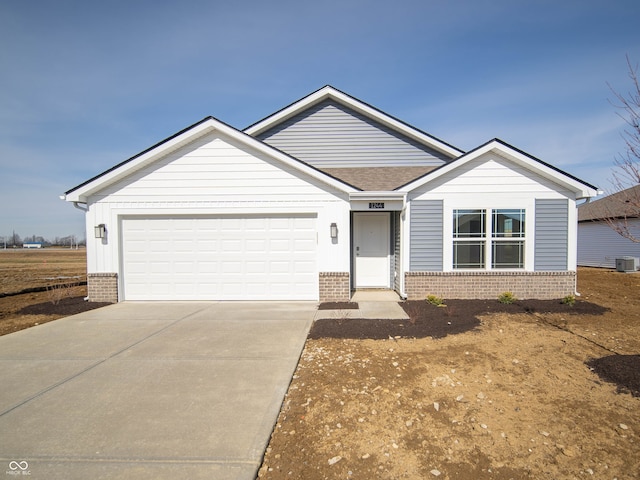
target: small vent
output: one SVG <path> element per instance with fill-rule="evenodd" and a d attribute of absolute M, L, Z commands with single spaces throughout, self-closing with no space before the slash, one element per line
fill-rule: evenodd
<path fill-rule="evenodd" d="M 635 257 L 625 257 L 621 258 L 616 258 L 616 270 L 619 272 L 635 272 L 638 268 L 639 259 Z"/>

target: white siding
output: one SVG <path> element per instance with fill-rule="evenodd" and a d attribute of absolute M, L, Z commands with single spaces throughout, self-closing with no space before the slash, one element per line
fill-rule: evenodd
<path fill-rule="evenodd" d="M 264 195 L 273 200 L 289 199 L 294 194 L 300 202 L 324 198 L 333 189 L 259 153 L 237 145 L 230 139 L 213 134 L 209 134 L 176 151 L 133 174 L 126 179 L 107 188 L 91 199 L 95 201 L 168 202 L 215 200 L 234 201 L 253 200 L 258 195 Z"/>
<path fill-rule="evenodd" d="M 624 256 L 640 257 L 640 243 L 635 243 L 623 237 L 610 228 L 605 222 L 599 221 L 593 222 L 582 222 L 578 224 L 578 265 L 585 266 L 615 268 L 615 260 Z M 640 231 L 640 219 L 636 219 L 629 222 L 633 225 Z"/>
<path fill-rule="evenodd" d="M 120 245 L 122 240 L 120 225 L 121 217 L 134 215 L 150 217 L 166 215 L 177 216 L 232 215 L 258 214 L 263 216 L 292 214 L 297 215 L 311 214 L 317 218 L 318 271 L 349 271 L 349 209 L 348 194 L 338 191 L 323 183 L 220 135 L 209 134 L 167 155 L 88 199 L 87 226 L 88 273 L 122 272 Z M 101 223 L 107 224 L 107 239 L 94 239 L 93 226 Z M 332 242 L 329 233 L 329 225 L 336 222 L 340 233 L 337 242 Z"/>
<path fill-rule="evenodd" d="M 484 196 L 490 194 L 516 196 L 526 198 L 539 194 L 550 195 L 556 198 L 564 198 L 573 195 L 570 191 L 561 189 L 557 184 L 507 160 L 495 154 L 487 154 L 456 169 L 416 190 L 414 195 L 419 198 L 430 198 L 434 196 L 452 195 L 462 197 L 467 197 L 472 200 L 480 195 Z"/>

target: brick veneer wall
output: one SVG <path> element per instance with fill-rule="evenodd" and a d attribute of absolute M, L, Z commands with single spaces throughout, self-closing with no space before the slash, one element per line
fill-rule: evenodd
<path fill-rule="evenodd" d="M 519 299 L 556 299 L 575 294 L 576 288 L 576 272 L 557 272 L 553 271 L 543 272 L 488 272 L 406 272 L 405 277 L 405 289 L 408 299 L 424 299 L 429 293 L 447 299 L 487 299 L 496 298 L 503 292 L 511 292 Z"/>
<path fill-rule="evenodd" d="M 89 273 L 87 276 L 88 296 L 90 302 L 105 302 L 118 303 L 118 288 L 117 273 Z"/>
<path fill-rule="evenodd" d="M 319 298 L 321 302 L 341 302 L 350 300 L 350 277 L 349 272 L 319 272 Z"/>

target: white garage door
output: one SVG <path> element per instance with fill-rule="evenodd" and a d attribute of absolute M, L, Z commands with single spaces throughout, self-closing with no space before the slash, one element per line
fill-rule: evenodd
<path fill-rule="evenodd" d="M 315 217 L 307 216 L 285 217 L 245 217 L 153 218 L 124 218 L 122 223 L 123 283 L 125 300 L 318 300 L 318 278 L 316 262 L 316 234 Z"/>

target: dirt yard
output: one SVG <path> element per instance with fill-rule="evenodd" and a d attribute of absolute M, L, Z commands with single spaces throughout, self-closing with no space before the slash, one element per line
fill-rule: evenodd
<path fill-rule="evenodd" d="M 420 318 L 386 333 L 384 339 L 326 338 L 336 329 L 326 325 L 308 339 L 258 475 L 262 479 L 500 479 L 640 479 L 640 274 L 626 274 L 600 269 L 579 269 L 578 280 L 579 299 L 573 308 L 555 302 L 555 308 L 508 306 L 511 310 L 486 314 L 470 312 L 461 302 L 430 310 L 440 323 L 429 337 L 407 338 L 412 329 L 419 330 Z M 350 325 L 363 338 L 362 326 L 354 327 L 345 309 L 342 325 Z M 426 307 L 415 311 L 429 312 Z"/>
<path fill-rule="evenodd" d="M 573 307 L 554 302 L 519 302 L 506 306 L 496 302 L 447 302 L 446 308 L 422 304 L 404 304 L 413 319 L 409 322 L 369 321 L 364 323 L 350 317 L 345 305 L 340 319 L 313 326 L 259 472 L 260 479 L 499 479 L 640 479 L 640 274 L 624 274 L 602 269 L 579 269 L 578 289 L 582 294 Z M 7 251 L 0 251 L 0 334 L 5 334 L 102 305 L 83 301 L 87 287 L 83 285 L 59 288 L 55 286 L 85 281 L 86 267 L 84 250 Z M 45 291 L 14 294 L 33 287 L 48 287 Z"/>
<path fill-rule="evenodd" d="M 104 306 L 102 304 L 83 302 L 86 295 L 86 251 L 82 249 L 35 249 L 31 250 L 15 249 L 0 250 L 0 336 L 26 328 L 44 323 L 89 309 Z M 28 291 L 42 289 L 44 291 Z"/>

